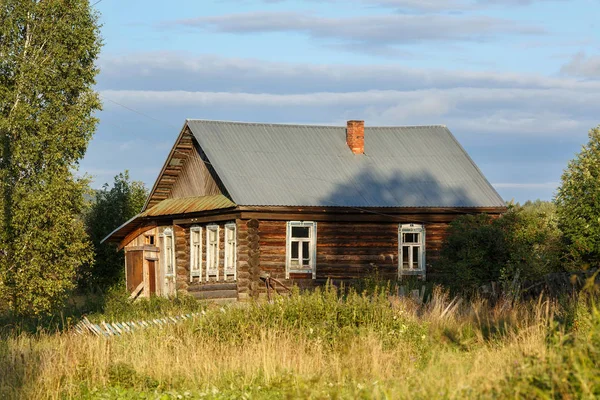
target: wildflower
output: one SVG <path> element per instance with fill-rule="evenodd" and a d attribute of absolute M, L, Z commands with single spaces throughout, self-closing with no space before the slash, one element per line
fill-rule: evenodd
<path fill-rule="evenodd" d="M 425 340 L 426 336 L 424 333 L 421 337 L 422 340 Z"/>

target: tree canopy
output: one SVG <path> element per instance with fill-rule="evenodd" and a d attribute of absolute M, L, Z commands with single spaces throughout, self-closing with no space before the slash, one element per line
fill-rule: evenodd
<path fill-rule="evenodd" d="M 561 178 L 561 184 L 554 199 L 557 206 L 559 226 L 564 235 L 571 260 L 576 263 L 584 262 L 595 266 L 600 265 L 600 126 L 589 130 L 589 141 L 568 165 Z"/>
<path fill-rule="evenodd" d="M 95 199 L 85 217 L 86 228 L 95 250 L 95 259 L 85 267 L 80 276 L 80 286 L 106 289 L 123 279 L 124 275 L 124 257 L 123 252 L 117 252 L 114 243 L 101 243 L 102 239 L 119 226 L 140 212 L 145 202 L 148 192 L 143 183 L 138 181 L 130 181 L 128 170 L 115 176 L 112 188 L 105 184 L 102 190 L 98 191 Z"/>
<path fill-rule="evenodd" d="M 87 189 L 87 180 L 75 178 L 78 162 L 83 156 L 98 122 L 93 113 L 101 107 L 98 95 L 93 90 L 97 69 L 94 65 L 101 46 L 98 21 L 87 0 L 3 0 L 0 6 L 0 288 L 0 294 L 17 314 L 41 314 L 59 306 L 74 284 L 75 271 L 78 266 L 90 260 L 92 253 L 80 216 L 84 205 L 83 194 Z"/>
<path fill-rule="evenodd" d="M 509 283 L 516 277 L 526 280 L 536 280 L 549 273 L 562 270 L 561 258 L 563 251 L 561 232 L 558 228 L 554 203 L 537 200 L 523 204 L 511 204 L 505 214 L 497 218 L 482 214 L 461 216 L 451 223 L 448 232 L 448 236 L 443 245 L 438 266 L 444 281 L 455 288 L 466 289 L 475 289 L 492 281 Z"/>

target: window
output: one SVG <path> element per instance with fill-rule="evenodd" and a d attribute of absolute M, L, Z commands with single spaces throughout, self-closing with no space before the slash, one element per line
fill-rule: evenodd
<path fill-rule="evenodd" d="M 193 282 L 193 277 L 198 277 L 201 281 L 202 277 L 202 227 L 192 227 L 190 230 L 190 282 Z"/>
<path fill-rule="evenodd" d="M 236 231 L 236 227 L 235 223 L 225 225 L 225 238 L 224 277 L 226 280 L 229 276 L 233 276 L 234 281 L 236 278 L 236 250 L 237 246 Z"/>
<path fill-rule="evenodd" d="M 206 259 L 206 280 L 208 281 L 210 277 L 215 277 L 217 281 L 219 278 L 219 272 L 218 268 L 219 264 L 219 227 L 216 225 L 210 225 L 206 227 L 206 252 L 207 250 Z"/>
<path fill-rule="evenodd" d="M 152 234 L 148 234 L 150 235 L 145 235 L 145 244 L 147 245 L 154 246 L 155 244 L 155 236 Z"/>
<path fill-rule="evenodd" d="M 415 224 L 403 224 L 399 226 L 399 274 L 425 274 L 425 230 L 423 225 Z"/>
<path fill-rule="evenodd" d="M 170 228 L 166 228 L 161 235 L 163 239 L 163 246 L 162 250 L 163 254 L 164 266 L 165 277 L 175 277 L 175 258 L 174 239 L 173 230 Z"/>
<path fill-rule="evenodd" d="M 291 273 L 311 273 L 314 280 L 316 277 L 316 222 L 306 222 L 292 221 L 287 223 L 286 248 L 286 279 L 289 279 Z"/>

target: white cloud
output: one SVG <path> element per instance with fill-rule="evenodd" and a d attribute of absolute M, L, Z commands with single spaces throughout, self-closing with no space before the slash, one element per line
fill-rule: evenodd
<path fill-rule="evenodd" d="M 355 45 L 347 48 L 357 51 L 371 51 L 375 48 L 385 48 L 399 45 L 425 42 L 486 41 L 501 35 L 537 35 L 545 33 L 543 28 L 504 19 L 478 15 L 435 14 L 431 15 L 398 14 L 366 15 L 359 17 L 323 17 L 308 13 L 289 11 L 257 11 L 186 19 L 163 24 L 163 26 L 181 26 L 213 31 L 238 34 L 284 32 L 300 33 L 311 37 Z"/>
<path fill-rule="evenodd" d="M 591 91 L 600 91 L 600 82 L 582 82 L 577 79 L 566 77 L 549 77 L 537 74 L 480 71 L 409 68 L 398 64 L 378 65 L 305 64 L 262 61 L 258 60 L 168 52 L 136 53 L 125 56 L 103 56 L 100 61 L 101 74 L 99 78 L 100 89 L 215 91 L 288 94 L 317 92 L 321 91 L 334 92 L 377 90 L 416 90 L 426 88 L 438 88 L 443 89 L 461 87 L 483 88 L 568 89 Z"/>
<path fill-rule="evenodd" d="M 565 75 L 572 76 L 594 79 L 600 79 L 600 56 L 594 56 L 588 57 L 584 52 L 576 53 L 571 60 L 561 68 L 561 73 Z"/>
<path fill-rule="evenodd" d="M 492 6 L 503 6 L 507 7 L 524 6 L 540 2 L 558 2 L 566 0 L 308 0 L 308 2 L 350 3 L 348 2 L 361 3 L 370 6 L 375 6 L 392 8 L 409 11 L 428 12 L 462 11 L 486 8 Z M 280 3 L 286 0 L 262 0 L 266 3 Z M 233 2 L 248 2 L 245 0 L 229 0 Z"/>
<path fill-rule="evenodd" d="M 464 131 L 491 134 L 530 135 L 551 135 L 556 136 L 585 133 L 595 122 L 595 105 L 600 103 L 600 92 L 589 92 L 561 89 L 492 89 L 463 87 L 459 88 L 404 91 L 386 91 L 376 90 L 344 93 L 322 92 L 298 94 L 242 93 L 219 92 L 107 90 L 102 92 L 103 96 L 137 108 L 160 108 L 198 110 L 242 109 L 259 111 L 265 120 L 271 114 L 280 116 L 283 112 L 309 114 L 323 120 L 322 115 L 329 115 L 330 121 L 338 121 L 348 117 L 365 116 L 370 124 L 395 125 L 414 125 L 443 123 Z"/>

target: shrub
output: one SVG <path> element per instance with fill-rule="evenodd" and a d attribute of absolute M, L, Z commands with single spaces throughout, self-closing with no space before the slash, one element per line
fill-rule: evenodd
<path fill-rule="evenodd" d="M 556 195 L 555 202 L 557 206 L 559 226 L 564 234 L 570 260 L 575 263 L 585 263 L 595 266 L 600 265 L 600 137 L 600 126 L 589 130 L 589 141 L 568 165 L 561 178 L 561 183 Z"/>
<path fill-rule="evenodd" d="M 501 226 L 485 213 L 476 215 L 466 215 L 458 218 L 450 224 L 447 238 L 442 248 L 441 255 L 438 265 L 444 283 L 455 289 L 471 290 L 491 281 L 498 281 L 501 276 L 501 271 L 506 265 L 509 255 L 505 233 Z"/>
<path fill-rule="evenodd" d="M 461 216 L 450 224 L 447 238 L 442 248 L 441 255 L 438 265 L 445 283 L 456 289 L 472 290 L 490 282 L 510 282 L 517 277 L 524 280 L 536 280 L 549 273 L 562 270 L 561 259 L 563 253 L 562 236 L 558 228 L 555 208 L 553 203 L 539 201 L 522 204 L 510 205 L 508 211 L 500 217 L 494 218 L 484 214 Z"/>

